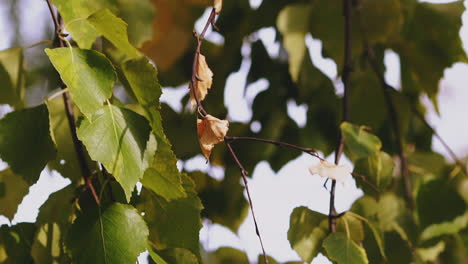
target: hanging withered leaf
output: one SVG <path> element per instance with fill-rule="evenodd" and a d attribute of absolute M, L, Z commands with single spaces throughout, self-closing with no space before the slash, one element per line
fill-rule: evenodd
<path fill-rule="evenodd" d="M 210 155 L 214 145 L 224 141 L 224 137 L 225 137 L 228 131 L 229 127 L 229 122 L 226 120 L 221 120 L 217 118 L 210 115 L 206 115 L 204 119 L 197 119 L 197 127 L 199 142 L 201 148 L 205 157 L 209 160 Z"/>
<path fill-rule="evenodd" d="M 205 55 L 204 57 L 201 53 L 198 58 L 198 62 L 197 75 L 198 79 L 197 82 L 197 86 L 194 90 L 193 87 L 190 87 L 190 91 L 191 103 L 192 107 L 196 107 L 196 101 L 193 92 L 195 89 L 195 91 L 200 102 L 201 101 L 205 98 L 205 97 L 212 85 L 213 73 L 208 66 L 206 62 Z"/>
<path fill-rule="evenodd" d="M 221 12 L 222 6 L 222 0 L 214 0 L 214 5 L 213 5 L 215 9 L 216 14 L 219 14 Z"/>
<path fill-rule="evenodd" d="M 349 166 L 345 165 L 337 165 L 330 163 L 326 161 L 319 161 L 321 162 L 310 167 L 309 168 L 309 172 L 313 175 L 317 174 L 321 176 L 321 177 L 325 177 L 330 179 L 335 180 L 338 182 L 344 183 L 348 180 L 351 175 L 352 170 Z"/>

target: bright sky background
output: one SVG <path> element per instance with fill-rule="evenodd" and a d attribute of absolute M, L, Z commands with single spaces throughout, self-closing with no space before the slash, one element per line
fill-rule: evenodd
<path fill-rule="evenodd" d="M 289 225 L 289 215 L 296 206 L 306 206 L 310 209 L 327 214 L 329 194 L 323 187 L 324 180 L 317 176 L 313 176 L 308 173 L 308 167 L 317 162 L 309 156 L 303 155 L 286 165 L 276 175 L 266 161 L 260 162 L 253 172 L 253 178 L 249 182 L 253 201 L 267 253 L 280 262 L 300 259 L 290 246 L 286 236 Z M 462 122 L 468 112 L 468 64 L 457 63 L 445 72 L 445 76 L 441 83 L 439 98 L 440 116 L 436 115 L 431 107 L 427 116 L 430 122 L 460 157 L 468 155 L 468 122 Z M 268 86 L 267 80 L 261 80 L 247 87 L 245 99 L 244 90 L 245 78 L 251 63 L 248 57 L 251 48 L 244 44 L 243 52 L 244 58 L 240 71 L 231 75 L 228 79 L 224 102 L 230 111 L 229 119 L 233 121 L 247 121 L 251 119 L 251 104 L 255 95 Z M 250 213 L 241 227 L 238 236 L 220 225 L 203 223 L 207 225 L 200 231 L 200 238 L 206 249 L 213 250 L 221 246 L 230 246 L 246 251 L 252 261 L 257 259 L 260 249 L 258 239 L 255 234 L 253 222 Z M 69 184 L 69 180 L 62 178 L 59 174 L 45 170 L 37 183 L 30 188 L 30 192 L 24 199 L 12 223 L 23 222 L 34 222 L 41 204 L 45 202 L 49 195 Z M 40 32 L 45 30 L 50 20 L 45 2 L 34 0 L 18 0 L 20 4 L 29 8 L 22 8 L 19 15 L 25 24 L 21 31 L 25 43 L 33 44 L 42 40 L 38 38 Z M 306 42 L 310 50 L 313 63 L 338 84 L 336 66 L 332 61 L 321 56 L 321 42 L 307 35 Z M 355 199 L 363 193 L 356 188 L 354 182 L 349 182 L 345 185 L 337 185 L 336 207 L 338 211 L 347 210 Z M 0 51 L 9 47 L 14 32 L 8 27 L 9 9 L 4 4 L 0 3 L 0 42 Z M 388 70 L 385 77 L 389 83 L 396 87 L 400 87 L 399 57 L 389 50 L 384 58 Z M 201 156 L 198 156 L 182 165 L 188 170 L 202 169 L 217 178 L 224 176 L 222 169 L 209 167 Z M 278 43 L 274 42 L 276 32 L 272 28 L 259 30 L 258 37 L 263 41 L 271 55 L 278 54 Z M 177 110 L 183 107 L 176 101 L 187 92 L 184 86 L 177 89 L 164 89 L 162 100 L 167 102 Z M 294 102 L 290 102 L 288 112 L 300 126 L 305 123 L 306 105 L 298 106 Z M 468 53 L 468 14 L 466 11 L 463 16 L 464 25 L 460 32 L 466 53 Z M 207 39 L 218 43 L 224 41 L 218 33 L 211 33 Z M 448 155 L 436 138 L 433 145 L 435 150 L 447 156 Z M 330 263 L 323 257 L 317 257 L 312 263 L 319 264 Z M 253 8 L 260 6 L 261 0 L 249 0 Z M 207 17 L 206 13 L 197 24 L 198 31 Z M 5 217 L 0 216 L 0 224 L 9 224 Z M 0 115 L 5 112 L 9 108 L 0 106 Z M 6 167 L 0 160 L 0 170 Z M 433 1 L 425 2 L 451 2 L 452 1 Z"/>

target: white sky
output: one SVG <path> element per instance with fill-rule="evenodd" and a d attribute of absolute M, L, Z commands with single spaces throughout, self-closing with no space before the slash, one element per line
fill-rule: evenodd
<path fill-rule="evenodd" d="M 253 201 L 267 253 L 280 262 L 300 259 L 291 248 L 286 236 L 289 225 L 289 215 L 296 206 L 306 206 L 313 210 L 327 214 L 329 194 L 322 186 L 324 181 L 318 176 L 309 175 L 307 168 L 318 161 L 306 155 L 302 155 L 289 163 L 276 174 L 271 169 L 267 162 L 260 162 L 253 172 L 253 178 L 249 182 Z M 428 114 L 429 121 L 460 157 L 468 154 L 468 122 L 460 122 L 468 112 L 468 105 L 466 101 L 468 97 L 468 64 L 457 63 L 445 72 L 445 76 L 441 83 L 441 89 L 439 97 L 440 116 L 436 115 L 432 109 Z M 267 80 L 261 80 L 247 87 L 246 98 L 243 97 L 245 80 L 251 61 L 246 57 L 250 52 L 248 45 L 243 48 L 244 59 L 240 71 L 228 77 L 224 104 L 230 109 L 229 119 L 239 121 L 247 121 L 251 119 L 251 103 L 256 94 L 268 86 Z M 219 225 L 208 225 L 201 230 L 200 235 L 201 241 L 208 250 L 214 250 L 221 246 L 230 246 L 246 251 L 251 260 L 256 260 L 260 250 L 258 239 L 255 234 L 250 212 L 245 222 L 241 225 L 238 236 Z M 46 169 L 37 184 L 31 187 L 30 192 L 24 199 L 12 223 L 34 222 L 40 205 L 46 200 L 49 194 L 66 186 L 70 182 L 56 173 L 49 173 Z M 49 18 L 44 1 L 30 0 L 21 0 L 21 4 L 29 7 L 22 9 L 20 16 L 28 23 L 22 31 L 25 41 L 31 44 L 41 41 L 34 32 L 44 31 Z M 307 35 L 306 42 L 311 51 L 312 59 L 315 65 L 331 78 L 336 78 L 336 66 L 332 61 L 321 56 L 321 42 Z M 344 186 L 338 184 L 336 200 L 338 212 L 347 210 L 355 199 L 363 193 L 355 187 L 354 181 Z M 385 76 L 388 82 L 397 88 L 400 84 L 399 69 L 399 57 L 389 50 L 384 58 L 388 70 Z M 7 37 L 0 38 L 0 50 L 8 48 L 13 34 L 8 27 L 7 19 L 9 10 L 0 3 L 0 34 Z M 223 170 L 219 168 L 209 168 L 200 156 L 184 164 L 185 168 L 192 170 L 197 169 L 208 171 L 218 179 L 222 177 Z M 176 101 L 187 92 L 186 86 L 175 90 L 164 89 L 162 100 L 167 102 L 178 111 L 183 106 Z M 263 29 L 258 33 L 271 55 L 278 54 L 278 44 L 274 42 L 274 29 Z M 294 102 L 289 102 L 288 112 L 301 126 L 305 121 L 306 106 L 297 106 Z M 465 51 L 468 51 L 468 15 L 466 11 L 463 16 L 464 25 L 460 33 L 463 40 Z M 213 32 L 207 38 L 220 44 L 223 40 L 222 36 Z M 442 154 L 447 155 L 440 143 L 434 140 L 434 149 Z M 318 264 L 330 263 L 323 257 L 317 257 L 313 263 Z M 262 0 L 250 0 L 252 7 L 258 7 Z M 0 224 L 9 223 L 5 217 L 0 216 Z M 6 164 L 0 162 L 0 169 L 6 168 Z M 29 25 L 34 25 L 35 31 L 31 32 Z M 454 2 L 452 1 L 426 1 L 430 2 Z M 196 27 L 200 31 L 200 21 Z M 1 107 L 0 112 L 5 111 L 5 107 Z M 201 20 L 206 20 L 206 15 Z"/>

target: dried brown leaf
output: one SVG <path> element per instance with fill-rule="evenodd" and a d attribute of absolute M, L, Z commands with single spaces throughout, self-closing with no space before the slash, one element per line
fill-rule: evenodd
<path fill-rule="evenodd" d="M 222 6 L 222 2 L 223 4 L 222 0 L 214 0 L 214 5 L 213 5 L 217 14 L 218 14 L 221 12 Z"/>
<path fill-rule="evenodd" d="M 209 159 L 212 150 L 217 143 L 223 142 L 229 128 L 229 122 L 226 120 L 221 120 L 217 118 L 210 115 L 206 115 L 204 119 L 197 119 L 197 132 L 198 130 L 199 143 L 205 157 Z"/>
<path fill-rule="evenodd" d="M 201 54 L 200 53 L 198 60 L 197 76 L 198 76 L 200 80 L 197 80 L 197 84 L 196 91 L 198 98 L 201 101 L 205 98 L 207 93 L 208 93 L 208 89 L 210 89 L 212 85 L 213 75 L 213 73 L 208 66 L 205 58 L 206 57 Z M 193 87 L 191 87 L 191 94 L 190 92 L 192 108 L 196 106 L 196 102 L 195 98 L 193 94 Z"/>

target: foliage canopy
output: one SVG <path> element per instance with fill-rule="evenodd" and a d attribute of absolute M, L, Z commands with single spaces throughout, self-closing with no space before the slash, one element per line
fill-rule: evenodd
<path fill-rule="evenodd" d="M 334 152 L 338 161 L 342 151 L 354 164 L 353 176 L 364 193 L 347 212 L 335 212 L 333 202 L 328 216 L 299 205 L 291 212 L 288 240 L 302 261 L 310 262 L 320 253 L 337 263 L 468 263 L 468 199 L 466 161 L 452 155 L 453 164 L 431 149 L 434 131 L 423 117 L 426 110 L 421 98 L 426 95 L 437 110 L 439 83 L 445 70 L 457 62 L 468 62 L 459 34 L 464 7 L 462 0 L 446 4 L 421 3 L 416 0 L 265 0 L 256 8 L 251 7 L 248 0 L 225 1 L 199 0 L 51 0 L 42 3 L 51 7 L 50 29 L 43 33 L 44 40 L 56 36 L 45 49 L 43 43 L 29 48 L 16 35 L 16 46 L 0 51 L 0 104 L 11 106 L 11 112 L 0 118 L 0 159 L 9 165 L 0 174 L 0 213 L 11 221 L 30 186 L 37 182 L 42 170 L 56 171 L 71 181 L 70 185 L 52 194 L 41 207 L 36 223 L 19 223 L 0 226 L 0 263 L 135 263 L 140 252 L 149 251 L 149 262 L 158 264 L 177 263 L 245 263 L 249 260 L 244 252 L 228 247 L 207 253 L 200 244 L 199 233 L 204 218 L 237 232 L 252 204 L 245 176 L 263 159 L 276 171 L 305 151 L 320 160 Z M 252 103 L 253 117 L 245 123 L 220 120 L 228 115 L 224 102 L 226 81 L 246 59 L 251 60 L 246 86 L 262 79 L 269 81 L 267 89 L 256 95 Z M 322 54 L 336 63 L 345 93 L 337 92 L 340 81 L 330 78 L 316 66 L 305 41 L 311 36 L 323 42 Z M 220 181 L 201 171 L 188 171 L 177 167 L 177 160 L 185 161 L 203 153 L 210 163 L 224 168 L 224 176 Z M 388 50 L 400 56 L 401 87 L 390 87 L 385 80 L 383 59 Z M 162 87 L 190 86 L 191 90 L 182 99 L 183 110 L 176 110 L 160 102 Z M 206 31 L 194 33 L 195 23 L 205 11 L 211 14 L 205 27 L 218 28 L 216 42 L 204 39 Z M 287 112 L 289 101 L 307 105 L 307 121 L 300 127 Z M 257 32 L 265 27 L 274 30 L 279 52 L 269 51 Z M 279 263 L 272 258 L 259 257 L 258 263 Z M 260 124 L 260 131 L 251 130 L 252 123 Z M 10 23 L 22 24 L 20 19 Z"/>

